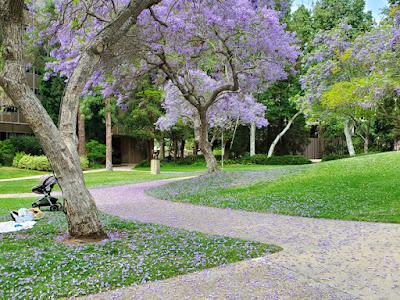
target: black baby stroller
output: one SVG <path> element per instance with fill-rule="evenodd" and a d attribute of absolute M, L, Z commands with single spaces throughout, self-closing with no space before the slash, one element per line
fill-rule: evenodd
<path fill-rule="evenodd" d="M 32 192 L 44 195 L 43 197 L 39 199 L 35 202 L 32 205 L 33 208 L 38 207 L 39 209 L 42 207 L 50 206 L 50 211 L 61 211 L 62 209 L 62 205 L 56 201 L 58 201 L 58 199 L 56 198 L 51 196 L 51 192 L 55 185 L 59 183 L 56 177 L 51 175 L 46 175 L 48 176 L 43 176 L 40 181 L 40 185 L 36 186 L 32 188 Z"/>

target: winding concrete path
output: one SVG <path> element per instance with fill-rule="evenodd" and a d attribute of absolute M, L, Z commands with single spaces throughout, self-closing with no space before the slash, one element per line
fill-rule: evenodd
<path fill-rule="evenodd" d="M 395 299 L 400 299 L 400 225 L 305 218 L 204 207 L 159 200 L 144 194 L 145 190 L 173 180 L 164 180 L 124 186 L 95 189 L 91 190 L 101 210 L 128 219 L 161 224 L 184 229 L 276 244 L 283 247 L 283 251 L 269 256 L 155 282 L 124 288 L 88 297 L 98 299 Z"/>

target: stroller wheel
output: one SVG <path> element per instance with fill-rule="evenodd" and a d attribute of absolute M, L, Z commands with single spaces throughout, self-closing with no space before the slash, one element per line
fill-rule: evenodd
<path fill-rule="evenodd" d="M 57 205 L 53 205 L 51 206 L 50 207 L 50 211 L 54 212 L 59 210 L 59 207 Z"/>
<path fill-rule="evenodd" d="M 58 203 L 56 204 L 58 208 L 58 211 L 62 211 L 63 209 L 63 208 L 62 204 Z"/>
<path fill-rule="evenodd" d="M 40 207 L 39 208 L 41 207 L 36 203 L 33 203 L 32 206 L 32 208 Z"/>

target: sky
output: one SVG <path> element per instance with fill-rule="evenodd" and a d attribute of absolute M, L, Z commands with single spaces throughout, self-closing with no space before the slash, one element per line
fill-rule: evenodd
<path fill-rule="evenodd" d="M 385 6 L 387 6 L 388 1 L 386 0 L 366 0 L 366 9 L 372 11 L 374 18 L 378 21 L 381 19 L 380 12 Z M 315 4 L 315 0 L 294 0 L 293 3 L 293 9 L 302 4 L 307 5 L 305 6 L 310 7 L 314 2 Z"/>

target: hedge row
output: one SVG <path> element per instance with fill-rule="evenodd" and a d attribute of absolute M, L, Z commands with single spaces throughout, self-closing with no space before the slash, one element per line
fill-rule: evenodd
<path fill-rule="evenodd" d="M 17 168 L 34 170 L 43 171 L 52 171 L 52 169 L 48 160 L 46 156 L 42 155 L 38 156 L 33 156 L 28 154 L 22 153 L 17 153 L 14 158 L 13 161 L 13 166 Z M 87 158 L 85 157 L 80 157 L 81 168 L 85 170 L 89 168 L 89 162 Z"/>
<path fill-rule="evenodd" d="M 268 158 L 266 154 L 258 154 L 252 157 L 248 157 L 241 159 L 229 159 L 224 161 L 224 165 L 245 164 L 273 165 L 298 165 L 311 164 L 311 161 L 307 159 L 302 156 L 275 156 Z M 165 159 L 161 161 L 161 166 L 171 163 L 178 165 L 194 165 L 205 164 L 205 160 L 203 156 L 189 156 L 184 158 L 178 158 L 176 161 L 166 160 Z M 150 167 L 150 162 L 146 160 L 136 165 L 136 167 L 143 168 Z M 220 161 L 221 157 L 219 155 L 216 160 Z"/>
<path fill-rule="evenodd" d="M 265 165 L 298 165 L 311 164 L 311 161 L 307 159 L 302 156 L 297 155 L 275 156 L 270 157 L 270 158 L 265 154 L 257 154 L 255 155 L 247 158 L 244 160 L 254 164 Z"/>

